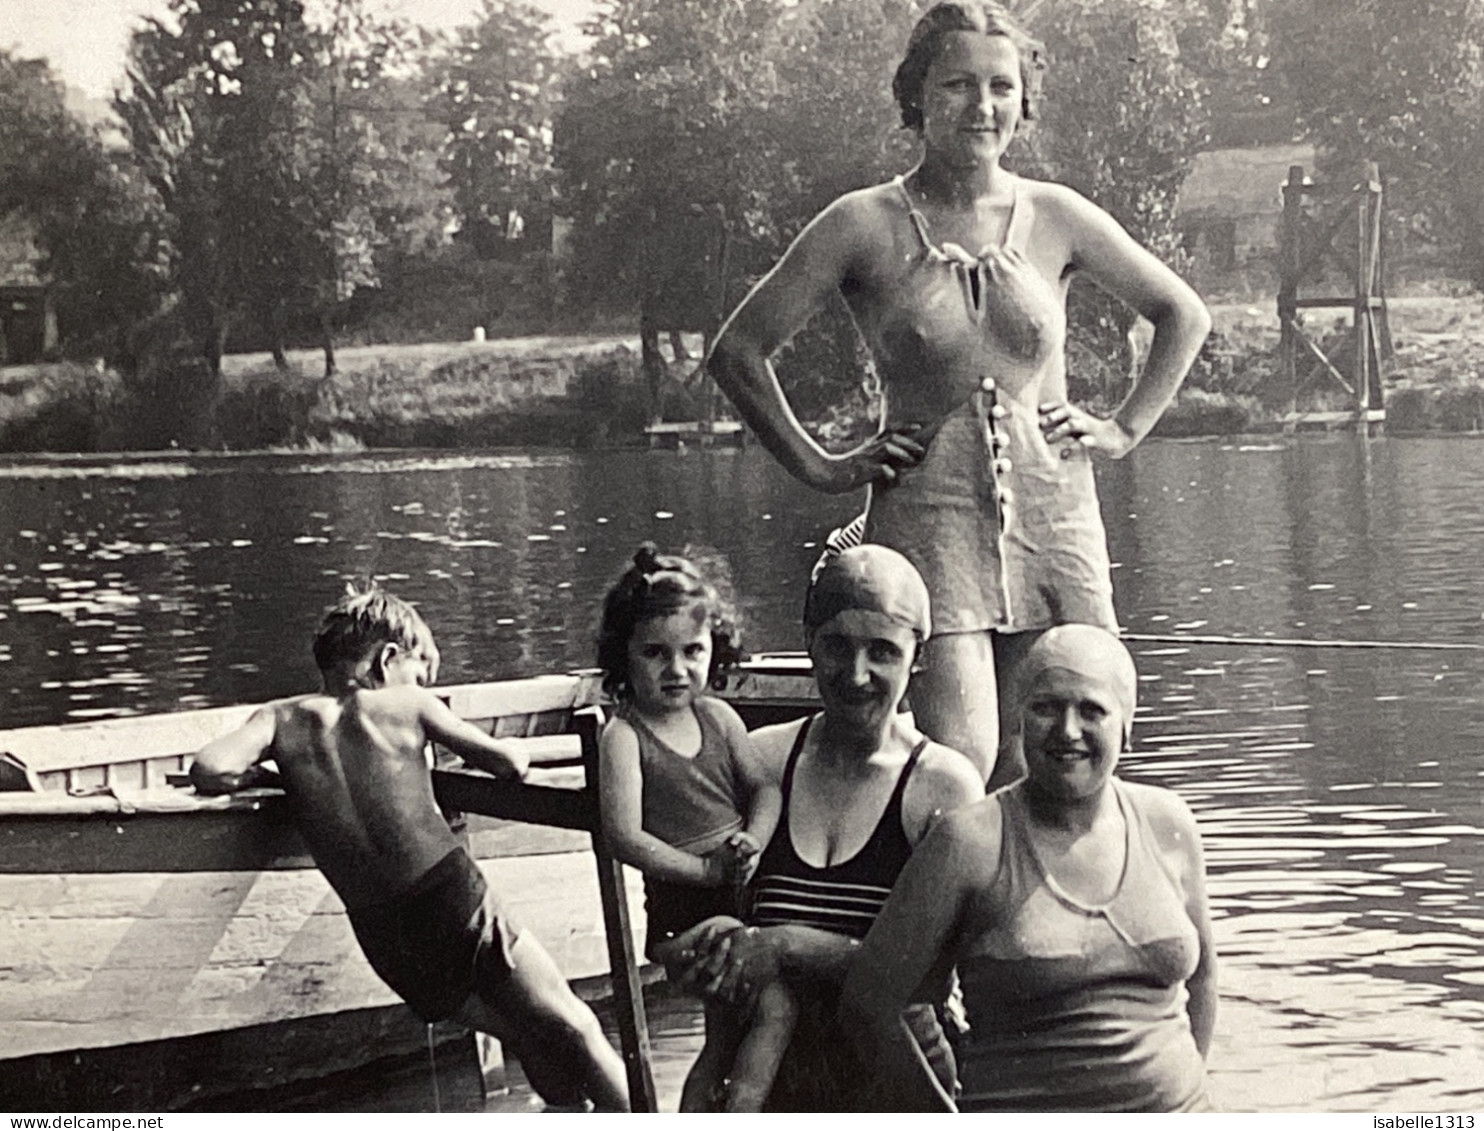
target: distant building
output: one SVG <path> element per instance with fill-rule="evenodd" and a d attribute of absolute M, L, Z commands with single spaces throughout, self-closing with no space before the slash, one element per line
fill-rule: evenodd
<path fill-rule="evenodd" d="M 56 357 L 58 342 L 58 328 L 50 290 L 40 271 L 41 257 L 31 225 L 13 214 L 0 218 L 0 365 L 29 364 Z"/>
<path fill-rule="evenodd" d="M 1193 256 L 1192 282 L 1202 291 L 1243 290 L 1266 292 L 1276 284 L 1278 251 L 1283 208 L 1282 187 L 1293 164 L 1312 172 L 1316 158 L 1312 144 L 1283 144 L 1207 151 L 1198 155 L 1179 195 L 1175 213 L 1187 249 Z"/>

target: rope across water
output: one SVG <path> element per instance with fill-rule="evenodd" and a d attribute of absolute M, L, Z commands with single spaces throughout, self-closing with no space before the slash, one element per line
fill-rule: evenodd
<path fill-rule="evenodd" d="M 1172 644 L 1190 644 L 1238 646 L 1318 648 L 1417 650 L 1424 651 L 1484 651 L 1484 643 L 1462 642 L 1395 641 L 1248 637 L 1214 635 L 1123 633 L 1120 638 L 1127 642 Z"/>

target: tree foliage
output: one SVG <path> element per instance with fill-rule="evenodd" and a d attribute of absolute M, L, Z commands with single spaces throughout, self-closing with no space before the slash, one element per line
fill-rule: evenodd
<path fill-rule="evenodd" d="M 1206 71 L 1199 54 L 1222 30 L 1204 0 L 1046 0 L 1035 11 L 1035 26 L 1049 57 L 1039 120 L 1029 132 L 1017 158 L 1028 171 L 1069 184 L 1104 208 L 1138 240 L 1178 270 L 1184 258 L 1175 213 L 1179 190 L 1209 135 Z M 1094 289 L 1076 287 L 1069 302 L 1075 352 L 1071 374 L 1084 380 L 1081 393 L 1116 400 L 1121 391 L 1113 387 L 1129 371 L 1125 335 L 1135 315 Z M 1122 359 L 1114 368 L 1105 363 L 1111 358 Z"/>
<path fill-rule="evenodd" d="M 324 24 L 310 23 L 301 0 L 172 0 L 172 20 L 148 19 L 132 39 L 127 87 L 115 101 L 141 166 L 160 195 L 170 222 L 174 275 L 183 322 L 216 373 L 231 325 L 244 318 L 267 328 L 280 365 L 291 315 L 311 314 L 322 325 L 327 373 L 334 370 L 329 314 L 358 287 L 376 285 L 378 252 L 405 219 L 418 177 L 408 171 L 405 149 L 386 145 L 406 131 L 378 116 L 378 98 L 416 42 L 402 26 L 372 19 L 360 0 L 332 0 Z"/>
<path fill-rule="evenodd" d="M 553 192 L 552 127 L 559 59 L 550 45 L 550 16 L 521 0 L 485 0 L 479 22 L 458 30 L 452 43 L 434 60 L 428 111 L 444 132 L 441 162 L 458 216 L 477 246 L 487 248 L 497 240 L 517 241 L 526 233 L 549 233 Z"/>
<path fill-rule="evenodd" d="M 1376 160 L 1386 181 L 1395 208 L 1422 234 L 1461 254 L 1474 284 L 1484 287 L 1484 88 L 1484 0 L 1351 0 L 1342 4 L 1324 0 L 1283 0 L 1270 14 L 1273 66 L 1284 78 L 1308 135 L 1322 148 L 1329 171 L 1352 178 L 1363 161 Z"/>
<path fill-rule="evenodd" d="M 781 172 L 777 114 L 784 108 L 776 68 L 775 36 L 781 5 L 777 0 L 602 0 L 587 30 L 595 39 L 588 65 L 568 79 L 556 133 L 556 160 L 561 173 L 562 206 L 574 222 L 574 296 L 599 303 L 632 298 L 657 285 L 646 271 L 664 261 L 672 268 L 699 234 L 712 230 L 718 239 L 768 238 L 776 224 L 780 194 L 770 190 Z"/>
<path fill-rule="evenodd" d="M 583 297 L 630 299 L 643 290 L 638 273 L 657 245 L 655 233 L 706 210 L 758 254 L 733 266 L 753 272 L 832 197 L 906 169 L 912 160 L 912 138 L 900 129 L 889 86 L 913 21 L 927 5 L 919 0 L 821 0 L 789 6 L 770 0 L 603 0 L 588 30 L 597 39 L 589 67 L 569 81 L 556 136 L 563 204 L 575 222 Z M 1179 247 L 1173 217 L 1176 194 L 1207 131 L 1204 85 L 1191 52 L 1219 23 L 1202 0 L 1044 0 L 1033 19 L 1054 62 L 1043 126 L 1015 157 L 1027 170 L 1070 182 L 1109 210 L 1138 237 L 1168 257 Z"/>
<path fill-rule="evenodd" d="M 112 351 L 128 325 L 148 313 L 156 300 L 164 278 L 159 255 L 156 202 L 130 162 L 108 151 L 95 130 L 72 115 L 65 106 L 61 85 L 43 60 L 26 60 L 0 50 L 0 215 L 19 215 L 35 235 L 43 255 L 42 270 L 52 285 L 67 352 Z"/>

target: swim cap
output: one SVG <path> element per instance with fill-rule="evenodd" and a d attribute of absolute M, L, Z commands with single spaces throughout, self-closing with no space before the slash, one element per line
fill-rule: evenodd
<path fill-rule="evenodd" d="M 1133 659 L 1122 642 L 1104 628 L 1084 624 L 1063 624 L 1045 631 L 1028 650 L 1022 666 L 1021 686 L 1026 689 L 1047 669 L 1062 668 L 1096 681 L 1109 692 L 1125 713 L 1125 726 L 1130 725 L 1136 704 L 1137 674 Z"/>
<path fill-rule="evenodd" d="M 863 610 L 882 614 L 912 630 L 920 640 L 925 640 L 931 633 L 929 593 L 921 575 L 908 559 L 897 551 L 880 545 L 869 544 L 847 548 L 824 562 L 807 592 L 803 620 L 807 629 L 817 628 L 845 610 Z"/>

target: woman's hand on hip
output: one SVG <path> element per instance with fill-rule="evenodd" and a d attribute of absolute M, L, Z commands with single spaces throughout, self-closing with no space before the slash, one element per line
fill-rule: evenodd
<path fill-rule="evenodd" d="M 942 423 L 937 422 L 930 425 L 903 425 L 889 428 L 848 453 L 831 457 L 818 476 L 810 479 L 810 485 L 826 493 L 845 493 L 870 484 L 891 485 L 903 474 L 918 466 L 926 456 L 928 445 Z"/>
<path fill-rule="evenodd" d="M 1135 439 L 1116 420 L 1098 417 L 1068 402 L 1050 402 L 1039 406 L 1039 423 L 1047 444 L 1055 444 L 1071 440 L 1092 451 L 1115 459 L 1124 457 L 1135 445 Z"/>

